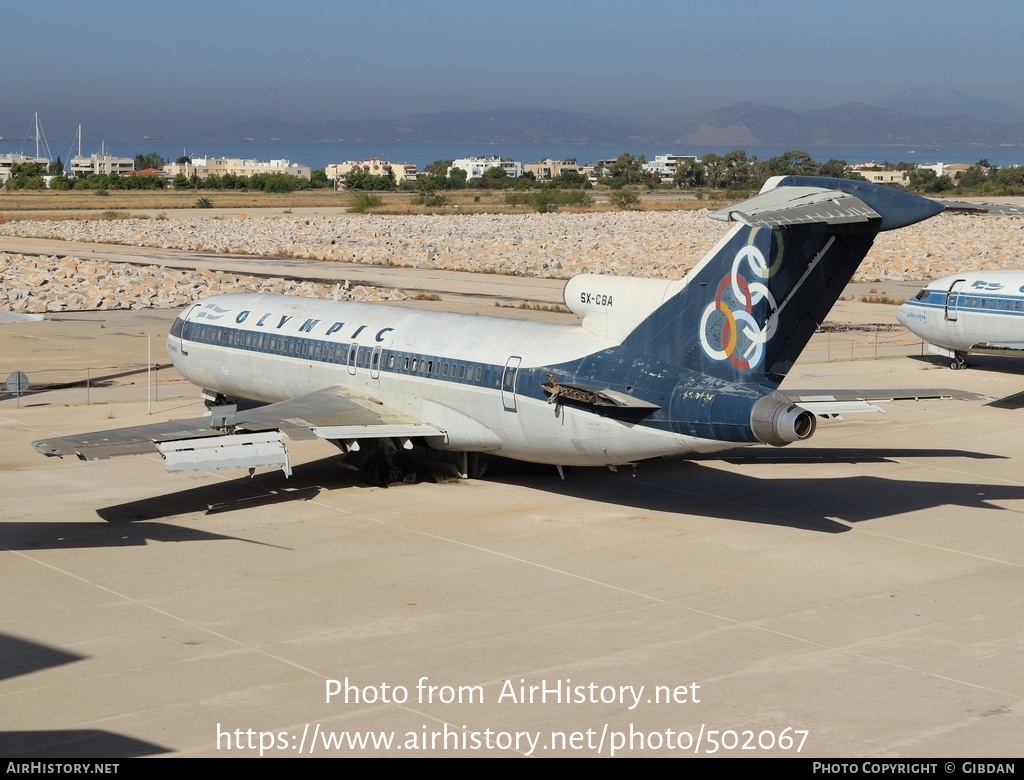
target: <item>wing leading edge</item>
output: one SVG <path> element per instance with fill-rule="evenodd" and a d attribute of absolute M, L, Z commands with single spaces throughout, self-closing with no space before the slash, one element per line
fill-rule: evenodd
<path fill-rule="evenodd" d="M 169 471 L 270 467 L 281 468 L 290 474 L 290 464 L 283 438 L 298 440 L 324 439 L 351 442 L 363 439 L 427 437 L 445 437 L 445 432 L 435 426 L 388 408 L 376 400 L 347 388 L 335 386 L 296 398 L 240 412 L 209 416 L 33 441 L 34 448 L 44 455 L 58 457 L 73 456 L 81 460 L 99 460 L 119 456 L 159 452 L 165 459 Z"/>

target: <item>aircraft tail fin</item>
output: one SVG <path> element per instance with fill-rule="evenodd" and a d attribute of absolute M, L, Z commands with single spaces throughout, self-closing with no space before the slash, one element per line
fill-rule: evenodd
<path fill-rule="evenodd" d="M 709 215 L 713 218 L 739 223 L 684 279 L 667 289 L 664 301 L 625 337 L 622 344 L 664 361 L 736 384 L 777 387 L 850 280 L 878 232 L 903 227 L 936 215 L 944 208 L 933 201 L 868 182 L 828 178 L 788 176 L 771 179 L 757 196 Z"/>

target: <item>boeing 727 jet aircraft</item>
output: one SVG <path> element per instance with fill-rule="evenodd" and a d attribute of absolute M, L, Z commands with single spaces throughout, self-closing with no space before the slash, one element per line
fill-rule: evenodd
<path fill-rule="evenodd" d="M 38 441 L 33 444 L 43 454 L 92 460 L 156 450 L 165 458 L 168 471 L 275 466 L 291 473 L 285 439 L 321 438 L 332 442 L 377 485 L 400 479 L 400 454 L 415 442 L 449 455 L 463 476 L 474 476 L 479 452 L 544 464 L 615 467 L 662 456 L 713 451 L 760 442 L 779 446 L 810 437 L 816 418 L 776 390 L 880 233 L 933 217 L 943 209 L 932 201 L 862 181 L 782 176 L 768 182 L 759 195 L 710 216 L 738 223 L 681 281 L 578 275 L 565 285 L 565 302 L 584 319 L 575 327 L 353 303 L 259 294 L 220 295 L 192 305 L 177 318 L 166 343 L 177 370 L 200 388 L 214 409 L 208 417 Z M 247 398 L 268 404 L 241 412 L 232 403 Z"/>
<path fill-rule="evenodd" d="M 964 369 L 968 353 L 1024 356 L 1024 271 L 998 271 L 973 272 L 942 278 L 927 285 L 914 297 L 899 307 L 897 317 L 902 324 L 929 344 L 929 351 L 951 359 L 950 368 Z"/>

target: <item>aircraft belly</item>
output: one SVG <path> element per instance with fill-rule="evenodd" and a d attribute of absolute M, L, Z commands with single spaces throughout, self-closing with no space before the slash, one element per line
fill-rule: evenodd
<path fill-rule="evenodd" d="M 1009 346 L 1021 344 L 1021 335 L 1014 333 L 1015 317 L 994 313 L 979 313 L 973 312 L 961 318 L 964 324 L 962 335 L 950 344 L 956 349 L 967 351 L 976 348 L 983 348 L 995 344 Z"/>
<path fill-rule="evenodd" d="M 501 454 L 517 459 L 563 465 L 581 465 L 585 466 L 618 465 L 652 458 L 685 453 L 692 449 L 684 436 L 640 425 L 632 425 L 593 413 L 543 401 L 519 397 L 516 412 L 509 412 L 499 407 L 494 426 L 504 442 Z"/>

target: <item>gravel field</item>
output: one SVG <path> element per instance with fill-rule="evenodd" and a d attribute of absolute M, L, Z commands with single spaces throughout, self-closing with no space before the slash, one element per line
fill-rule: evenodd
<path fill-rule="evenodd" d="M 0 223 L 0 235 L 247 255 L 309 258 L 314 260 L 457 270 L 536 277 L 567 278 L 582 272 L 668 278 L 680 277 L 726 233 L 730 225 L 707 218 L 707 210 L 594 213 L 434 215 L 394 216 L 345 214 L 323 215 L 221 216 L 167 219 L 145 218 L 37 221 L 13 220 Z M 314 295 L 333 294 L 333 288 L 245 277 L 89 262 L 60 257 L 38 258 L 11 254 L 0 256 L 0 307 L 23 312 L 139 307 L 175 307 L 217 291 L 266 290 Z M 1024 218 L 945 213 L 923 223 L 880 235 L 857 275 L 860 281 L 927 280 L 967 269 L 1017 268 Z M 347 299 L 390 300 L 403 297 L 399 291 L 362 288 L 345 291 Z"/>

